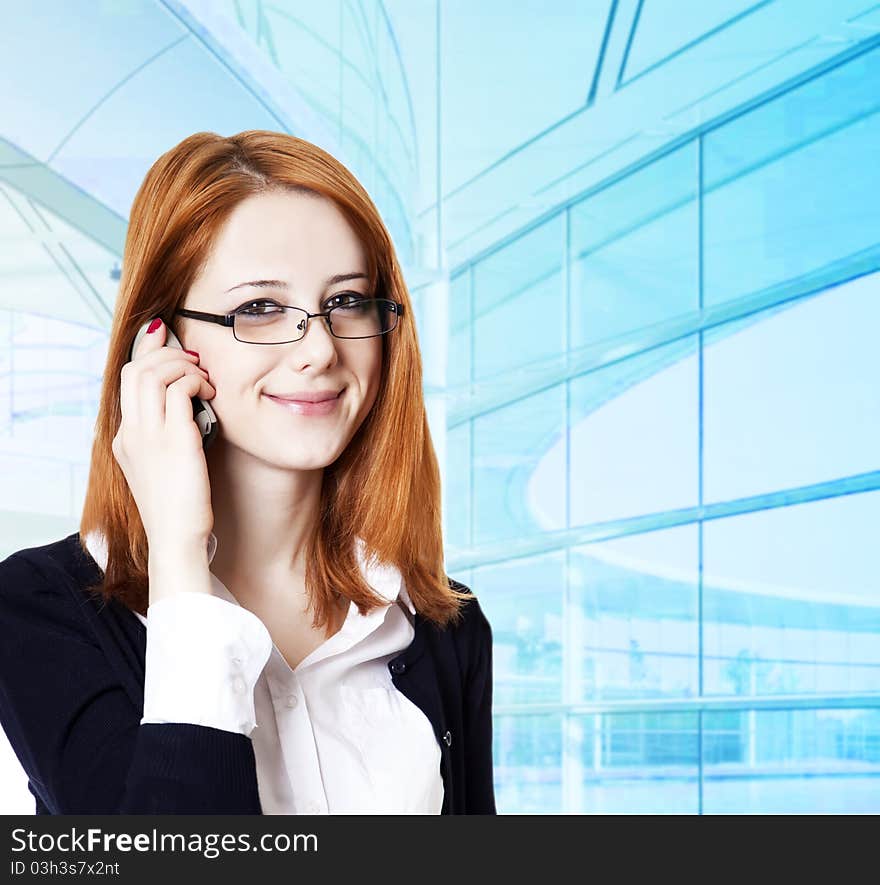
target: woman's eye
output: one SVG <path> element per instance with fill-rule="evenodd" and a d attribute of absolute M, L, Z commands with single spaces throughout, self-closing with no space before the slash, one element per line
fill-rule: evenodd
<path fill-rule="evenodd" d="M 250 302 L 246 305 L 241 306 L 238 311 L 245 313 L 263 313 L 267 312 L 262 308 L 281 307 L 276 302 L 266 299 L 261 299 L 261 300 Z"/>
<path fill-rule="evenodd" d="M 325 307 L 329 309 L 336 306 L 352 305 L 365 300 L 364 296 L 354 292 L 345 292 L 333 296 L 326 302 Z M 333 304 L 338 299 L 343 299 L 337 304 Z"/>

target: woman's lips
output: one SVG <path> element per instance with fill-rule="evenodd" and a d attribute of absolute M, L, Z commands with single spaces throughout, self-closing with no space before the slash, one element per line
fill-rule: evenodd
<path fill-rule="evenodd" d="M 302 415 L 319 416 L 331 414 L 338 408 L 339 401 L 346 390 L 344 390 L 335 398 L 316 403 L 301 401 L 281 399 L 267 394 L 263 394 L 273 402 L 290 412 Z"/>

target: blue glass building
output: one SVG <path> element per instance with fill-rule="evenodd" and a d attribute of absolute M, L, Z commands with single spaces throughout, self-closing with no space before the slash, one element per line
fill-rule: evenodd
<path fill-rule="evenodd" d="M 432 430 L 443 467 L 448 572 L 474 589 L 494 628 L 496 793 L 500 812 L 880 812 L 880 402 L 876 380 L 880 371 L 880 5 L 869 0 L 601 0 L 511 4 L 493 0 L 359 0 L 332 4 L 139 0 L 117 5 L 40 2 L 6 10 L 0 126 L 0 265 L 2 555 L 74 531 L 78 524 L 128 211 L 143 174 L 159 154 L 195 130 L 282 129 L 316 142 L 344 161 L 367 187 L 390 229 L 415 301 Z M 14 758 L 0 759 L 2 782 L 21 776 Z M 18 805 L 4 811 L 33 809 L 23 782 Z"/>

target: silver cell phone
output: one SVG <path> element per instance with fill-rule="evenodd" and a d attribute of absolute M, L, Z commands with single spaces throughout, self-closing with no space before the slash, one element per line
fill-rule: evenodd
<path fill-rule="evenodd" d="M 202 436 L 203 451 L 207 449 L 216 437 L 219 427 L 217 418 L 210 404 L 196 395 L 191 398 L 193 409 L 193 417 Z M 133 359 L 134 352 L 152 321 L 152 319 L 141 326 L 134 340 L 129 353 L 129 360 Z M 183 350 L 182 346 L 170 328 L 166 325 L 166 346 L 174 347 Z"/>

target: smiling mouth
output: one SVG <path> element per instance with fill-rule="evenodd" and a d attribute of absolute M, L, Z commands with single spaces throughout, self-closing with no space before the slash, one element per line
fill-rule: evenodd
<path fill-rule="evenodd" d="M 314 402 L 277 397 L 269 394 L 263 394 L 269 399 L 282 407 L 287 412 L 299 416 L 328 416 L 337 414 L 340 408 L 339 402 L 345 391 L 345 387 L 341 392 L 334 397 Z"/>
<path fill-rule="evenodd" d="M 343 388 L 339 393 L 334 396 L 325 396 L 320 399 L 299 399 L 293 396 L 285 396 L 266 394 L 263 395 L 279 402 L 285 403 L 314 404 L 323 402 L 327 402 L 340 398 L 347 388 Z"/>

